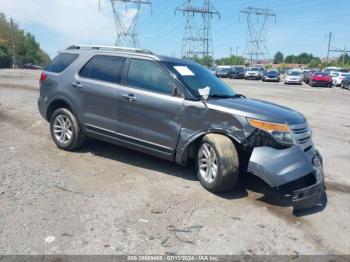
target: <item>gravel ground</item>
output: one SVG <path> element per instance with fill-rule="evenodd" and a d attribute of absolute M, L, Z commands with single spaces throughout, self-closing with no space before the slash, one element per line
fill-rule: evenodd
<path fill-rule="evenodd" d="M 192 166 L 184 167 L 130 150 L 97 141 L 89 141 L 78 152 L 67 152 L 57 149 L 50 137 L 48 123 L 41 118 L 37 109 L 39 71 L 22 71 L 0 70 L 0 254 L 231 254 L 350 254 L 350 222 L 349 218 L 350 204 L 350 136 L 350 90 L 314 88 L 304 86 L 286 86 L 282 84 L 240 80 L 226 80 L 235 90 L 248 96 L 278 103 L 294 108 L 306 115 L 313 129 L 313 139 L 324 158 L 328 201 L 325 207 L 316 209 L 306 213 L 294 215 L 290 206 L 278 201 L 265 185 L 253 177 L 246 178 L 231 192 L 219 195 L 212 194 L 203 189 L 194 175 Z"/>

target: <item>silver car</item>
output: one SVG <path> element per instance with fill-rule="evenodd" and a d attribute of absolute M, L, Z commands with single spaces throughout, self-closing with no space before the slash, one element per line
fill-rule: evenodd
<path fill-rule="evenodd" d="M 324 191 L 324 183 L 322 167 L 322 158 L 312 142 L 310 127 L 303 115 L 289 108 L 258 100 L 248 98 L 238 93 L 203 67 L 190 61 L 156 55 L 146 50 L 115 47 L 72 46 L 61 52 L 43 72 L 40 79 L 40 94 L 38 105 L 41 115 L 49 122 L 52 139 L 60 149 L 72 151 L 82 146 L 87 137 L 98 139 L 133 149 L 185 165 L 192 159 L 196 162 L 195 171 L 202 185 L 209 191 L 220 192 L 234 188 L 239 178 L 239 174 L 243 175 L 249 172 L 259 177 L 271 187 L 276 188 L 286 185 L 297 185 L 292 193 L 292 200 L 295 208 L 304 208 L 318 204 Z"/>
<path fill-rule="evenodd" d="M 301 72 L 297 71 L 286 71 L 286 72 L 284 80 L 284 84 L 297 84 L 301 85 L 302 83 L 303 78 L 303 74 Z"/>

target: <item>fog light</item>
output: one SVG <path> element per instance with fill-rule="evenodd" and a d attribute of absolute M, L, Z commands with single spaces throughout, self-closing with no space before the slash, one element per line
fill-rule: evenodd
<path fill-rule="evenodd" d="M 318 155 L 316 155 L 313 159 L 313 166 L 316 173 L 317 182 L 318 181 L 322 181 L 323 179 L 323 166 L 321 161 Z"/>

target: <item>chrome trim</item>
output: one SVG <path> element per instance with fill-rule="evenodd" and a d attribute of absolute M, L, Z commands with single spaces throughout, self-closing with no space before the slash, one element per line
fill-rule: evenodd
<path fill-rule="evenodd" d="M 84 126 L 89 127 L 90 127 L 104 131 L 112 134 L 118 136 L 131 139 L 137 141 L 152 145 L 160 148 L 164 148 L 166 150 L 170 151 L 174 151 L 172 148 L 168 147 L 158 144 L 141 139 L 130 136 L 124 134 L 118 133 L 114 131 L 96 126 L 94 125 L 84 123 Z M 88 130 L 91 132 L 98 134 L 114 139 L 121 140 L 124 142 L 132 144 L 135 144 L 131 142 L 123 140 L 113 136 L 100 133 L 97 132 L 92 130 Z M 145 146 L 140 145 L 136 144 L 136 145 L 146 148 Z M 153 150 L 155 149 L 149 148 Z M 156 149 L 155 151 L 157 151 Z"/>

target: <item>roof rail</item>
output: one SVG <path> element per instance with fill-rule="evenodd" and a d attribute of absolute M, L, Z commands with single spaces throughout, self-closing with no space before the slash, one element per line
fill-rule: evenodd
<path fill-rule="evenodd" d="M 130 52 L 148 54 L 154 54 L 150 51 L 145 49 L 135 48 L 126 47 L 116 46 L 104 46 L 86 45 L 72 45 L 68 47 L 67 46 L 66 50 L 79 49 L 89 50 L 90 49 L 102 50 L 113 51 L 117 51 L 126 52 L 124 51 Z"/>

